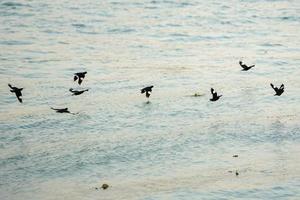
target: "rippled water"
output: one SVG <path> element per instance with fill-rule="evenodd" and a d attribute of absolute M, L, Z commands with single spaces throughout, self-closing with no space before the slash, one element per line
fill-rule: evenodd
<path fill-rule="evenodd" d="M 211 1 L 139 0 L 75 1 L 22 1 L 0 0 L 0 79 L 0 112 L 0 199 L 181 199 L 300 199 L 300 104 L 299 92 L 300 84 L 300 0 L 247 0 Z M 81 87 L 91 89 L 78 97 L 70 95 L 69 88 L 79 88 L 73 81 L 73 73 L 84 70 L 89 71 Z M 7 83 L 23 88 L 24 103 L 20 104 L 9 90 Z M 149 104 L 139 90 L 150 84 L 155 85 Z M 276 85 L 285 84 L 286 90 L 282 96 L 274 97 L 270 82 Z M 51 111 L 50 107 L 67 107 L 78 115 L 59 114 Z M 217 102 L 209 102 L 211 86 L 224 96 Z M 248 72 L 240 71 L 238 60 L 257 66 Z M 106 190 L 94 190 L 104 182 L 113 187 Z M 191 96 L 196 92 L 204 95 L 198 97 Z M 237 177 L 229 170 L 240 172 Z M 239 158 L 232 158 L 233 154 L 238 154 Z"/>

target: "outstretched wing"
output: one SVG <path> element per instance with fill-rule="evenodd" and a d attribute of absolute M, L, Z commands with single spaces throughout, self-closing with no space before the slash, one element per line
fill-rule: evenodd
<path fill-rule="evenodd" d="M 21 96 L 20 96 L 16 94 L 16 96 L 20 103 L 22 103 L 22 99 Z"/>
<path fill-rule="evenodd" d="M 273 88 L 276 93 L 278 92 L 278 88 L 276 86 L 275 88 L 273 84 L 270 84 L 272 88 Z"/>
<path fill-rule="evenodd" d="M 148 91 L 152 92 L 152 88 L 155 87 L 153 85 L 148 87 Z"/>
<path fill-rule="evenodd" d="M 80 77 L 78 80 L 79 85 L 81 85 L 82 81 L 82 79 Z"/>
<path fill-rule="evenodd" d="M 74 77 L 74 81 L 75 81 L 79 78 L 78 77 L 76 74 Z"/>
<path fill-rule="evenodd" d="M 247 68 L 247 65 L 244 64 L 240 61 L 239 63 L 242 68 L 245 69 Z"/>
<path fill-rule="evenodd" d="M 214 90 L 215 89 L 211 88 L 211 94 L 214 95 Z"/>
<path fill-rule="evenodd" d="M 280 87 L 280 89 L 282 89 L 283 91 L 284 87 L 284 85 L 283 83 Z"/>
<path fill-rule="evenodd" d="M 8 84 L 8 86 L 12 89 L 14 89 L 11 84 Z"/>

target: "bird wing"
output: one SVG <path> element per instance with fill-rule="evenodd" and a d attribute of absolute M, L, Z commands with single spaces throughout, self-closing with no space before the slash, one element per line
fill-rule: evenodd
<path fill-rule="evenodd" d="M 78 80 L 79 85 L 81 85 L 82 81 L 82 79 L 80 77 Z"/>
<path fill-rule="evenodd" d="M 21 96 L 20 96 L 16 94 L 16 96 L 20 103 L 22 103 L 22 99 Z"/>
<path fill-rule="evenodd" d="M 284 85 L 283 83 L 280 87 L 280 89 L 282 89 L 283 91 L 284 87 Z"/>
<path fill-rule="evenodd" d="M 214 92 L 214 89 L 212 87 L 211 89 L 211 93 L 213 96 Z"/>
<path fill-rule="evenodd" d="M 151 94 L 151 92 L 150 91 L 146 91 L 146 97 L 149 98 Z"/>
<path fill-rule="evenodd" d="M 76 92 L 71 88 L 68 90 L 73 93 Z"/>
<path fill-rule="evenodd" d="M 242 63 L 241 61 L 240 63 L 239 63 L 242 68 L 245 69 L 247 68 L 247 65 L 243 64 Z"/>
<path fill-rule="evenodd" d="M 8 85 L 11 89 L 15 89 L 10 85 L 12 84 L 8 84 Z"/>
<path fill-rule="evenodd" d="M 76 74 L 74 77 L 74 81 L 75 81 L 79 78 L 78 77 Z"/>
<path fill-rule="evenodd" d="M 250 67 L 251 68 L 256 66 L 254 65 L 252 65 L 248 67 Z"/>
<path fill-rule="evenodd" d="M 278 92 L 278 88 L 276 86 L 275 88 L 273 84 L 270 84 L 272 88 L 273 88 L 276 93 Z"/>
<path fill-rule="evenodd" d="M 155 87 L 153 85 L 148 87 L 150 88 L 148 89 L 151 93 L 152 92 L 152 88 Z"/>

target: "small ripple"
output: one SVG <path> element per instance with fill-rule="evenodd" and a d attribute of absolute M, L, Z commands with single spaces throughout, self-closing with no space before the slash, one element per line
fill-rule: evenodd
<path fill-rule="evenodd" d="M 282 44 L 276 43 L 265 43 L 261 44 L 261 46 L 270 47 L 275 47 L 284 46 Z"/>
<path fill-rule="evenodd" d="M 25 4 L 13 2 L 6 2 L 2 4 L 4 6 L 16 8 L 14 7 L 32 7 L 28 4 Z"/>
<path fill-rule="evenodd" d="M 295 16 L 284 16 L 286 17 L 282 17 L 278 18 L 281 19 L 283 21 L 294 21 L 299 22 L 300 18 Z"/>
<path fill-rule="evenodd" d="M 0 41 L 0 45 L 29 45 L 33 44 L 33 42 L 25 41 L 10 40 L 8 41 Z"/>
<path fill-rule="evenodd" d="M 110 33 L 127 33 L 136 32 L 136 30 L 131 28 L 114 28 L 116 29 L 111 29 L 107 31 Z"/>
<path fill-rule="evenodd" d="M 73 24 L 71 25 L 77 28 L 83 28 L 87 26 L 84 24 L 78 23 Z"/>

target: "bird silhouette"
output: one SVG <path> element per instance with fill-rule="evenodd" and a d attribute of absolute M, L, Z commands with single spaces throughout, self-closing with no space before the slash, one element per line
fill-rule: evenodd
<path fill-rule="evenodd" d="M 71 88 L 68 90 L 74 94 L 71 95 L 79 95 L 87 91 L 88 91 L 88 89 L 84 90 L 74 90 Z"/>
<path fill-rule="evenodd" d="M 211 97 L 210 101 L 216 101 L 223 95 L 217 95 L 217 91 L 216 93 L 212 87 L 211 89 L 212 99 Z"/>
<path fill-rule="evenodd" d="M 284 91 L 284 84 L 281 84 L 280 88 L 274 87 L 274 86 L 271 82 L 270 85 L 274 90 L 276 93 L 274 96 L 281 96 L 281 95 Z"/>
<path fill-rule="evenodd" d="M 247 71 L 255 66 L 256 65 L 247 66 L 247 65 L 242 63 L 242 61 L 239 61 L 240 66 L 243 68 L 242 71 Z"/>
<path fill-rule="evenodd" d="M 77 72 L 79 73 L 75 73 L 74 76 L 74 81 L 78 80 L 78 84 L 81 85 L 82 82 L 85 77 L 85 76 L 87 72 Z"/>
<path fill-rule="evenodd" d="M 14 87 L 10 84 L 7 85 L 12 89 L 10 90 L 13 94 L 14 92 L 16 96 L 20 103 L 22 103 L 22 95 L 21 90 L 22 92 L 23 88 L 20 88 Z"/>
<path fill-rule="evenodd" d="M 141 90 L 142 95 L 144 93 L 146 93 L 146 97 L 149 98 L 151 94 L 152 90 L 152 88 L 155 86 L 150 86 L 146 87 L 142 89 Z"/>
<path fill-rule="evenodd" d="M 56 111 L 58 113 L 65 113 L 74 114 L 76 113 L 72 113 L 67 109 L 69 108 L 60 108 L 62 109 L 58 108 L 53 108 L 52 106 L 51 109 Z"/>

